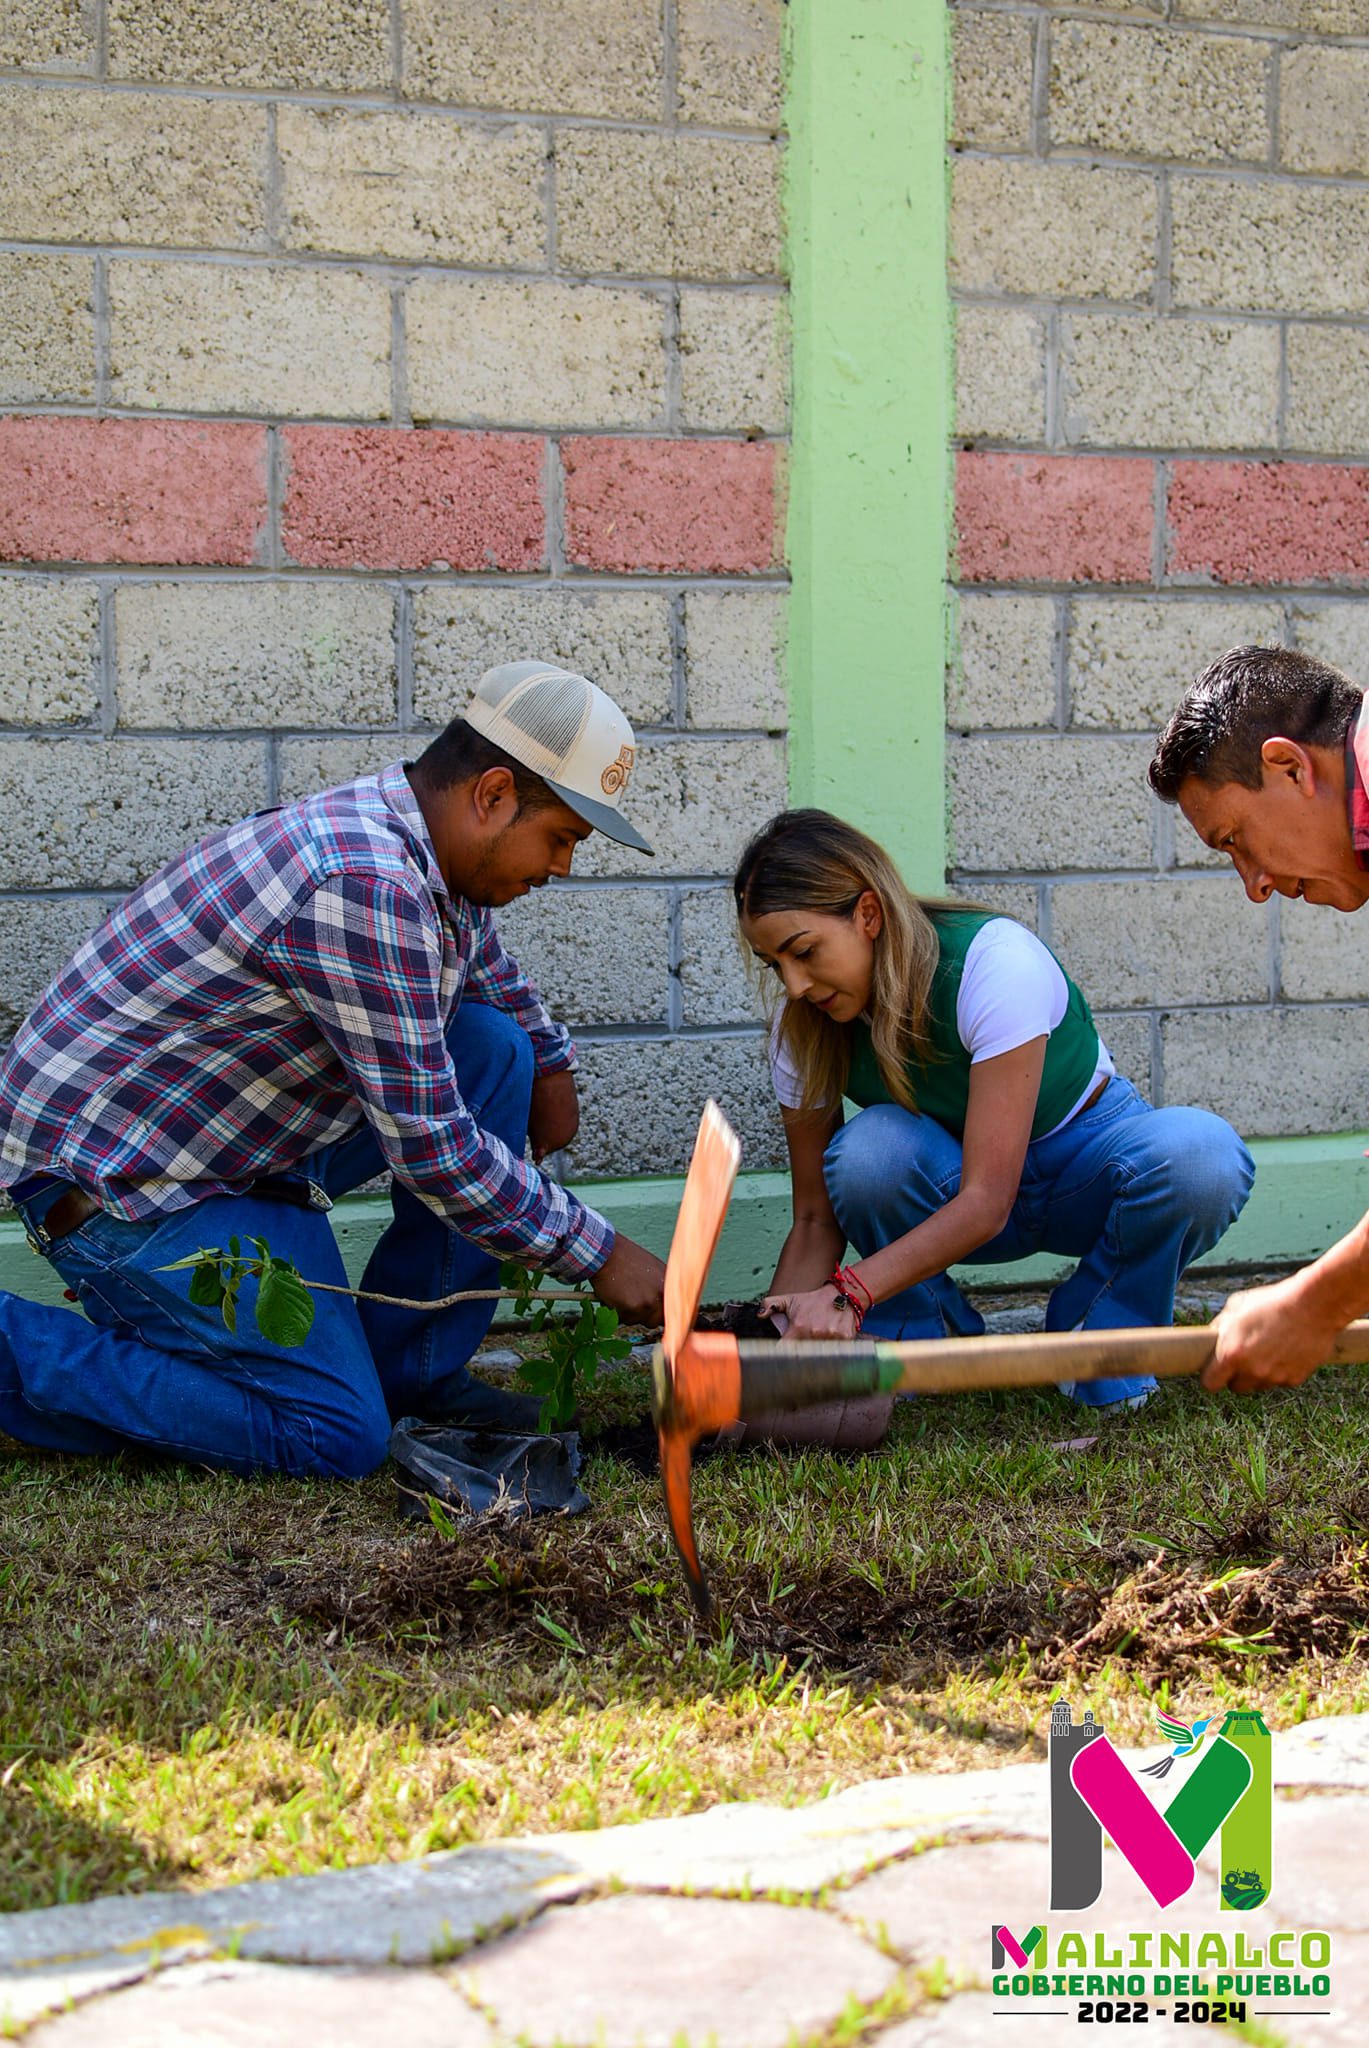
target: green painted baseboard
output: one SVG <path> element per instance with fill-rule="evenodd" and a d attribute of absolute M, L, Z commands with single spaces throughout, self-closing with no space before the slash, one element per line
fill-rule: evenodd
<path fill-rule="evenodd" d="M 1304 1263 L 1335 1241 L 1369 1208 L 1369 1159 L 1365 1158 L 1366 1133 L 1254 1141 L 1257 1174 L 1253 1194 L 1237 1224 L 1201 1264 L 1218 1270 Z M 784 1173 L 758 1172 L 741 1174 L 709 1281 L 712 1300 L 754 1298 L 767 1285 L 788 1227 L 788 1178 Z M 664 1177 L 581 1184 L 577 1192 L 627 1233 L 663 1255 L 668 1247 L 682 1184 L 677 1178 Z M 0 1218 L 0 1288 L 37 1300 L 61 1304 L 61 1283 L 46 1262 L 31 1252 L 15 1217 Z M 376 1195 L 346 1199 L 333 1210 L 334 1225 L 350 1279 L 356 1285 L 372 1246 L 391 1214 L 387 1198 Z M 1066 1270 L 1069 1262 L 1042 1256 L 1010 1266 L 965 1266 L 957 1276 L 973 1286 L 1045 1284 Z"/>

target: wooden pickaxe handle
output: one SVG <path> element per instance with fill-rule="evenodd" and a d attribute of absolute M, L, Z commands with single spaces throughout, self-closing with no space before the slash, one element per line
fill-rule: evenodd
<path fill-rule="evenodd" d="M 700 1613 L 707 1616 L 711 1605 L 693 1537 L 689 1474 L 693 1445 L 699 1438 L 747 1417 L 881 1394 L 932 1394 L 1031 1386 L 1152 1374 L 1160 1378 L 1196 1374 L 1211 1360 L 1216 1339 L 1210 1326 L 1179 1326 L 894 1342 L 821 1343 L 741 1341 L 724 1334 L 691 1332 L 671 1360 L 659 1346 L 655 1356 L 655 1411 L 670 1527 Z M 1327 1364 L 1369 1364 L 1369 1320 L 1348 1325 L 1336 1339 Z"/>

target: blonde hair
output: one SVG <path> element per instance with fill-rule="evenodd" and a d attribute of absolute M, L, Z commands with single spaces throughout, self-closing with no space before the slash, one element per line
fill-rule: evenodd
<path fill-rule="evenodd" d="M 739 920 L 753 919 L 781 910 L 804 910 L 849 919 L 866 891 L 878 898 L 883 925 L 874 945 L 872 986 L 868 1012 L 874 1056 L 889 1097 L 911 1111 L 917 1106 L 908 1075 L 909 1062 L 924 1063 L 933 1055 L 928 1036 L 928 1009 L 940 948 L 934 914 L 970 907 L 941 899 L 919 899 L 909 891 L 888 853 L 868 835 L 821 809 L 782 812 L 756 835 L 743 853 L 732 884 Z M 800 1078 L 804 1111 L 827 1110 L 840 1102 L 851 1071 L 851 1031 L 808 1003 L 785 1000 L 774 1023 L 779 1042 Z"/>

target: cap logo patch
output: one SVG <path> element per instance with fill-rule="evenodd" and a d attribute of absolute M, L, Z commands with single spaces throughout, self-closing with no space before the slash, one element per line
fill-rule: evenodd
<path fill-rule="evenodd" d="M 626 786 L 635 760 L 635 750 L 630 746 L 623 744 L 616 759 L 605 768 L 601 776 L 601 787 L 606 795 L 615 796 Z"/>

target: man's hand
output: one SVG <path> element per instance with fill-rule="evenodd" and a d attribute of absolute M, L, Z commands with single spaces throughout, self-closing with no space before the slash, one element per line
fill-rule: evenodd
<path fill-rule="evenodd" d="M 537 1076 L 533 1081 L 528 1124 L 528 1136 L 534 1161 L 539 1164 L 550 1154 L 560 1150 L 574 1139 L 579 1126 L 579 1109 L 574 1072 L 566 1070 Z"/>
<path fill-rule="evenodd" d="M 590 1286 L 598 1299 L 617 1310 L 623 1322 L 646 1325 L 661 1323 L 663 1315 L 664 1262 L 620 1232 L 605 1264 L 590 1279 Z"/>
<path fill-rule="evenodd" d="M 1211 1391 L 1227 1386 L 1237 1393 L 1250 1393 L 1281 1385 L 1299 1385 L 1329 1358 L 1343 1323 L 1330 1319 L 1310 1301 L 1304 1273 L 1297 1273 L 1268 1286 L 1243 1291 L 1230 1296 L 1212 1325 L 1218 1341 L 1215 1356 L 1202 1375 L 1202 1384 Z"/>
<path fill-rule="evenodd" d="M 790 1293 L 775 1293 L 766 1297 L 759 1306 L 761 1314 L 788 1318 L 784 1335 L 790 1339 L 844 1341 L 858 1334 L 855 1314 L 844 1301 L 839 1301 L 835 1288 L 830 1283 L 814 1290 Z"/>

